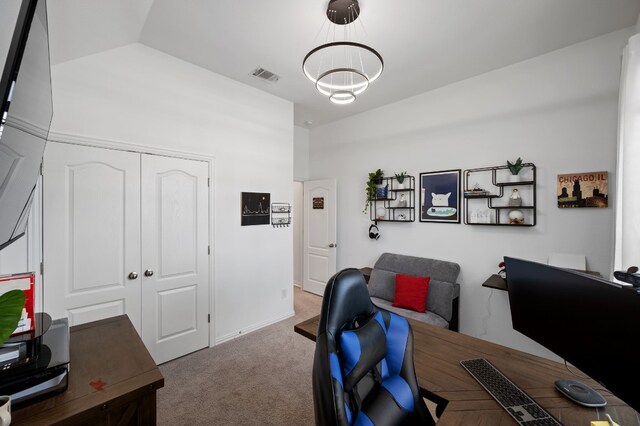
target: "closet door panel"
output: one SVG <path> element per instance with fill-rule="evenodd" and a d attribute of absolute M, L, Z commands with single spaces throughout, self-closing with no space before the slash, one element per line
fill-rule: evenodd
<path fill-rule="evenodd" d="M 136 328 L 140 330 L 141 320 L 140 306 L 141 302 L 140 277 L 132 279 L 129 274 L 140 270 L 140 154 L 60 143 L 48 143 L 45 151 L 43 189 L 44 291 L 44 310 L 54 318 L 69 317 L 70 326 L 126 313 Z"/>
<path fill-rule="evenodd" d="M 208 256 L 208 164 L 204 162 L 151 155 L 143 155 L 142 160 L 142 270 L 146 271 L 142 281 L 143 305 L 143 340 L 158 364 L 208 346 L 209 283 Z"/>

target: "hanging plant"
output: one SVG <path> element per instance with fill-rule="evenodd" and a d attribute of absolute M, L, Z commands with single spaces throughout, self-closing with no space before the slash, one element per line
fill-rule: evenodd
<path fill-rule="evenodd" d="M 374 172 L 370 172 L 368 175 L 368 180 L 366 186 L 366 202 L 363 211 L 366 215 L 369 205 L 376 197 L 376 186 L 382 183 L 383 173 L 382 169 L 378 169 Z"/>

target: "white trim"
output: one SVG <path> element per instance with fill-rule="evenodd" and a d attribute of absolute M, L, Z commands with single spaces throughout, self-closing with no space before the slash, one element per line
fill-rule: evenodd
<path fill-rule="evenodd" d="M 234 339 L 274 324 L 293 317 L 296 313 L 292 310 L 291 312 L 280 317 L 270 320 L 265 321 L 261 323 L 255 324 L 249 327 L 245 328 L 229 333 L 226 335 L 219 337 L 219 339 L 215 341 L 215 345 L 217 345 Z"/>
<path fill-rule="evenodd" d="M 195 153 L 175 150 L 134 143 L 115 140 L 68 134 L 56 132 L 49 132 L 48 141 L 55 142 L 88 146 L 140 153 L 145 154 L 161 155 L 171 157 L 211 162 L 215 162 L 215 157 L 207 156 Z"/>
<path fill-rule="evenodd" d="M 189 152 L 180 151 L 127 142 L 54 132 L 49 133 L 48 141 L 60 143 L 80 145 L 146 154 L 159 155 L 170 157 L 208 162 L 209 182 L 208 192 L 209 198 L 209 245 L 210 249 L 209 262 L 209 312 L 211 320 L 209 324 L 209 347 L 213 347 L 216 343 L 215 328 L 215 303 L 216 297 L 215 274 L 215 199 L 215 157 Z"/>
<path fill-rule="evenodd" d="M 42 176 L 39 174 L 34 191 L 33 200 L 28 218 L 26 235 L 27 239 L 27 267 L 29 271 L 35 273 L 35 308 L 37 312 L 44 312 L 42 277 L 40 265 L 43 260 L 43 239 L 42 216 L 43 194 L 42 187 L 43 183 Z"/>

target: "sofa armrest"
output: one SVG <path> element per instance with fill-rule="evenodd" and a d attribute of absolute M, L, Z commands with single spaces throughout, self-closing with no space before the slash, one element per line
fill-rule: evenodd
<path fill-rule="evenodd" d="M 363 275 L 367 284 L 369 283 L 370 275 L 371 277 L 372 268 L 370 267 L 362 267 L 364 268 L 360 268 L 359 270 Z"/>

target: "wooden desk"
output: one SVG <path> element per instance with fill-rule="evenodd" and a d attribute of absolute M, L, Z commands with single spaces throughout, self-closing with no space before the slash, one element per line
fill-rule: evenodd
<path fill-rule="evenodd" d="M 12 412 L 12 425 L 49 425 L 53 424 L 78 425 L 156 425 L 156 390 L 164 386 L 164 378 L 126 315 L 70 327 L 70 352 L 69 385 L 65 392 Z M 101 390 L 96 389 L 89 384 L 101 381 L 105 384 Z"/>
<path fill-rule="evenodd" d="M 437 426 L 456 425 L 472 425 L 476 426 L 511 425 L 517 424 L 479 384 L 459 364 L 459 360 L 485 357 L 562 423 L 567 426 L 588 425 L 591 420 L 606 419 L 605 413 L 609 413 L 618 424 L 626 426 L 640 425 L 640 418 L 636 411 L 606 391 L 600 391 L 607 400 L 607 406 L 600 408 L 587 408 L 576 405 L 558 392 L 554 385 L 555 380 L 563 378 L 575 378 L 563 364 L 462 334 L 423 323 L 410 320 L 414 336 L 414 361 L 417 377 L 424 397 L 438 404 L 440 415 Z M 319 315 L 294 326 L 296 332 L 315 341 L 318 327 Z M 578 379 L 598 390 L 603 388 L 591 379 Z"/>

